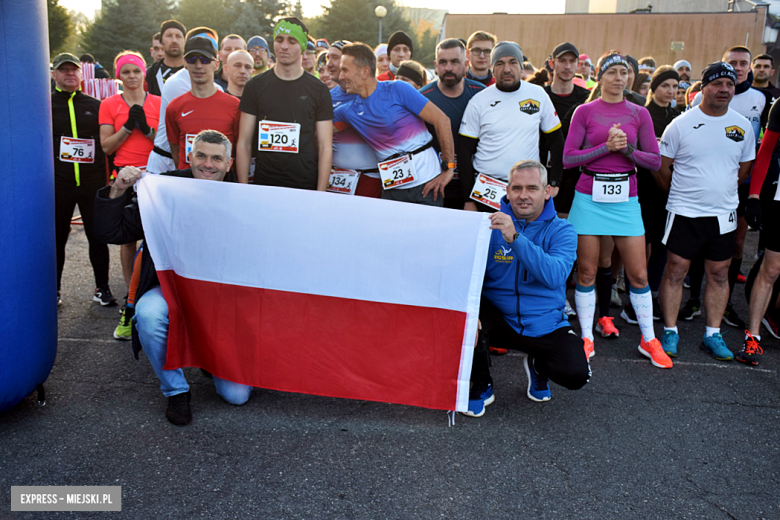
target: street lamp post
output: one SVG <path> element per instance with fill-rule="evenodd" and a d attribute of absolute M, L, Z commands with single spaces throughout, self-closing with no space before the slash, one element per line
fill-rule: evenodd
<path fill-rule="evenodd" d="M 378 44 L 382 45 L 382 20 L 387 14 L 387 9 L 383 6 L 380 5 L 375 8 L 375 14 L 379 19 L 379 39 Z"/>

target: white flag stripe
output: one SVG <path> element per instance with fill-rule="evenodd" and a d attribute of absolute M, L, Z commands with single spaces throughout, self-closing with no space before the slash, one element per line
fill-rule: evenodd
<path fill-rule="evenodd" d="M 490 235 L 488 214 L 452 210 L 359 197 L 346 197 L 320 192 L 186 179 L 163 176 L 146 176 L 138 183 L 138 196 L 148 248 L 158 270 L 171 269 L 181 276 L 197 280 L 309 294 L 473 312 L 477 312 Z M 473 337 L 463 345 L 473 345 L 474 323 L 466 328 Z"/>

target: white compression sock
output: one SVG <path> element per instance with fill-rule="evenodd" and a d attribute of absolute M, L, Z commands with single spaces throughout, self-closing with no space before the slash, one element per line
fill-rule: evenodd
<path fill-rule="evenodd" d="M 649 342 L 655 338 L 653 323 L 653 309 L 651 293 L 648 286 L 642 289 L 635 289 L 632 285 L 629 290 L 630 296 L 630 300 L 635 312 L 640 330 L 645 341 Z"/>
<path fill-rule="evenodd" d="M 583 338 L 594 339 L 592 330 L 596 304 L 596 294 L 593 285 L 586 287 L 581 286 L 578 284 L 575 290 L 575 305 L 578 319 L 581 329 Z"/>

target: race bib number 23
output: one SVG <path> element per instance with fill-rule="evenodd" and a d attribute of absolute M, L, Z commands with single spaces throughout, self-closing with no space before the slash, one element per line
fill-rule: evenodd
<path fill-rule="evenodd" d="M 395 188 L 414 181 L 416 173 L 413 163 L 410 156 L 406 155 L 405 156 L 388 160 L 378 163 L 378 168 L 382 181 L 382 185 L 385 190 Z"/>

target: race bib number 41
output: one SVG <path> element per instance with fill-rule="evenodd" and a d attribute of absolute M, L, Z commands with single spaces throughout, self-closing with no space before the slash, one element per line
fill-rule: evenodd
<path fill-rule="evenodd" d="M 300 141 L 300 124 L 296 123 L 290 123 L 276 122 L 263 120 L 259 123 L 258 146 L 259 151 L 293 153 L 298 153 Z"/>
<path fill-rule="evenodd" d="M 95 141 L 92 139 L 79 139 L 62 136 L 60 144 L 60 152 L 59 159 L 64 162 L 79 163 L 93 163 L 95 154 Z"/>
<path fill-rule="evenodd" d="M 384 190 L 396 188 L 414 181 L 416 172 L 410 156 L 407 155 L 402 157 L 385 161 L 378 163 L 378 167 Z"/>
<path fill-rule="evenodd" d="M 718 216 L 720 234 L 726 234 L 731 232 L 737 229 L 737 218 L 736 209 L 734 211 Z"/>
<path fill-rule="evenodd" d="M 475 201 L 482 203 L 497 211 L 501 209 L 501 200 L 506 194 L 507 183 L 495 179 L 486 175 L 479 174 L 476 179 L 470 198 Z"/>
<path fill-rule="evenodd" d="M 352 170 L 334 169 L 330 174 L 326 191 L 337 193 L 341 193 L 350 195 L 354 195 L 358 181 L 360 173 Z"/>

